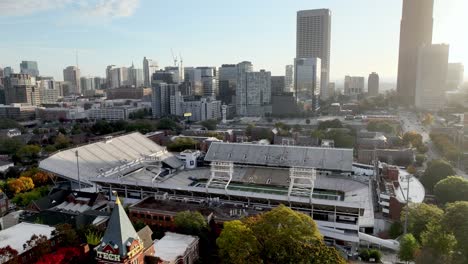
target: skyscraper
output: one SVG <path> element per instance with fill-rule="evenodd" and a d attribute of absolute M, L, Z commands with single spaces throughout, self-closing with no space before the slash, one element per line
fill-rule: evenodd
<path fill-rule="evenodd" d="M 63 73 L 64 81 L 69 83 L 69 93 L 72 94 L 80 94 L 81 92 L 80 79 L 80 69 L 75 66 L 69 66 L 63 70 Z"/>
<path fill-rule="evenodd" d="M 156 72 L 157 71 L 159 67 L 157 62 L 150 59 L 148 59 L 145 57 L 144 56 L 143 63 L 143 69 L 144 81 L 144 85 L 147 87 L 151 87 L 151 82 L 152 74 Z"/>
<path fill-rule="evenodd" d="M 34 77 L 37 77 L 39 74 L 38 66 L 36 61 L 22 61 L 20 64 L 20 72 L 23 74 L 28 74 Z"/>
<path fill-rule="evenodd" d="M 10 76 L 4 78 L 6 104 L 19 103 L 33 105 L 40 105 L 41 101 L 39 88 L 37 86 L 35 77 L 27 74 L 10 74 Z"/>
<path fill-rule="evenodd" d="M 285 76 L 271 76 L 271 91 L 272 95 L 275 94 L 280 94 L 284 92 L 285 92 Z"/>
<path fill-rule="evenodd" d="M 445 102 L 446 82 L 448 63 L 449 51 L 449 46 L 444 44 L 440 44 L 436 45 L 427 45 L 420 48 L 419 50 L 417 66 L 417 73 L 415 95 L 415 106 L 424 109 L 434 111 L 441 109 L 444 105 Z"/>
<path fill-rule="evenodd" d="M 11 76 L 9 75 L 15 73 L 14 69 L 11 67 L 5 67 L 3 70 L 3 76 L 6 77 Z"/>
<path fill-rule="evenodd" d="M 415 101 L 415 94 L 417 73 L 417 69 L 419 48 L 425 44 L 430 45 L 432 42 L 433 20 L 433 12 L 434 0 L 403 0 L 403 7 L 400 31 L 400 38 L 397 87 L 397 91 L 402 103 L 409 105 L 414 105 Z"/>
<path fill-rule="evenodd" d="M 253 67 L 252 63 L 248 61 L 245 61 L 238 64 L 237 65 L 237 71 L 236 94 L 236 109 L 237 115 L 243 116 L 247 115 L 247 73 L 253 71 Z"/>
<path fill-rule="evenodd" d="M 331 11 L 327 9 L 319 9 L 315 10 L 303 10 L 297 12 L 296 56 L 297 59 L 304 58 L 321 58 L 321 86 L 321 97 L 325 99 L 328 98 L 328 88 L 330 69 L 330 54 L 331 32 Z"/>
<path fill-rule="evenodd" d="M 293 92 L 294 90 L 294 65 L 286 65 L 285 68 L 285 86 L 284 91 L 287 92 Z"/>
<path fill-rule="evenodd" d="M 374 72 L 370 74 L 368 78 L 368 95 L 371 96 L 377 96 L 379 93 L 379 75 L 376 73 Z"/>
<path fill-rule="evenodd" d="M 223 104 L 227 104 L 236 103 L 232 101 L 236 93 L 237 77 L 237 66 L 234 64 L 223 64 L 219 69 L 218 77 L 219 93 L 219 97 Z"/>
<path fill-rule="evenodd" d="M 365 82 L 365 78 L 364 77 L 352 76 L 345 76 L 344 87 L 344 94 L 350 96 L 356 96 L 362 94 L 364 91 Z"/>
<path fill-rule="evenodd" d="M 297 102 L 303 102 L 305 107 L 306 108 L 301 110 L 310 110 L 314 112 L 319 109 L 319 101 L 321 89 L 321 59 L 317 58 L 295 58 L 294 79 L 294 91 Z"/>

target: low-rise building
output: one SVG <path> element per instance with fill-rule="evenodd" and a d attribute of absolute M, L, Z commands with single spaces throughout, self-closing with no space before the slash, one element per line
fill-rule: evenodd
<path fill-rule="evenodd" d="M 199 256 L 199 238 L 195 236 L 186 235 L 169 232 L 166 232 L 164 237 L 161 239 L 156 241 L 154 245 L 155 256 L 160 259 L 162 264 L 193 264 L 198 260 Z"/>

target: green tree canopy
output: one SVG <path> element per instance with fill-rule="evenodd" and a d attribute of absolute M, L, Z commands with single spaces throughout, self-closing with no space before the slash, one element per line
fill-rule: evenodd
<path fill-rule="evenodd" d="M 400 249 L 398 255 L 400 260 L 407 261 L 413 261 L 415 258 L 416 253 L 419 247 L 418 243 L 414 236 L 410 233 L 403 236 L 400 242 Z"/>
<path fill-rule="evenodd" d="M 449 176 L 452 176 L 456 174 L 452 166 L 447 162 L 443 160 L 434 160 L 427 164 L 428 165 L 421 180 L 424 186 L 431 191 L 433 191 L 434 186 L 440 181 L 444 179 Z"/>
<path fill-rule="evenodd" d="M 235 220 L 224 223 L 223 231 L 216 242 L 219 248 L 219 256 L 224 263 L 240 264 L 245 263 L 263 263 L 260 257 L 260 250 L 261 246 L 251 229 L 244 223 L 238 220 Z"/>
<path fill-rule="evenodd" d="M 421 237 L 422 246 L 423 248 L 421 253 L 423 258 L 426 255 L 431 257 L 432 259 L 431 263 L 453 263 L 451 262 L 453 252 L 457 244 L 457 240 L 453 234 L 446 231 L 442 226 L 439 221 L 431 221 L 426 226 L 426 230 L 422 232 Z"/>
<path fill-rule="evenodd" d="M 6 137 L 8 138 L 1 138 L 0 141 L 0 154 L 6 154 L 11 155 L 15 153 L 21 148 L 25 145 L 18 139 L 14 138 L 10 138 Z"/>
<path fill-rule="evenodd" d="M 195 212 L 191 211 L 185 211 L 175 214 L 174 221 L 176 229 L 180 232 L 186 234 L 199 236 L 203 233 L 208 230 L 208 225 L 206 220 L 200 212 L 196 211 Z"/>
<path fill-rule="evenodd" d="M 367 126 L 367 130 L 370 131 L 377 132 L 381 132 L 389 134 L 393 134 L 395 133 L 395 129 L 393 125 L 387 121 L 383 120 L 377 120 L 373 121 L 370 121 Z"/>
<path fill-rule="evenodd" d="M 458 249 L 462 252 L 466 259 L 468 259 L 468 201 L 459 201 L 452 203 L 448 204 L 445 210 L 445 214 L 441 222 L 445 230 L 453 233 L 457 241 Z"/>
<path fill-rule="evenodd" d="M 443 214 L 443 210 L 434 205 L 422 203 L 419 204 L 410 204 L 408 212 L 408 232 L 412 233 L 417 240 L 421 242 L 420 237 L 422 232 L 426 229 L 426 225 L 430 222 L 437 222 L 442 218 Z M 407 210 L 403 209 L 401 217 L 402 224 L 405 220 L 406 211 Z"/>
<path fill-rule="evenodd" d="M 332 120 L 328 120 L 319 122 L 317 130 L 325 130 L 329 128 L 343 128 L 343 126 L 340 120 L 339 119 L 336 119 Z"/>
<path fill-rule="evenodd" d="M 188 149 L 193 149 L 197 148 L 198 143 L 194 139 L 186 137 L 178 137 L 171 143 L 167 146 L 168 150 L 171 151 L 179 152 Z"/>
<path fill-rule="evenodd" d="M 230 259 L 229 256 L 236 256 L 236 252 L 240 251 L 243 252 L 243 259 L 253 259 L 253 263 L 344 263 L 344 261 L 339 255 L 334 248 L 326 248 L 322 237 L 319 232 L 316 224 L 311 217 L 301 213 L 296 212 L 286 206 L 280 205 L 280 206 L 268 212 L 255 216 L 244 219 L 241 223 L 236 222 L 231 225 L 229 232 L 222 232 L 217 241 L 220 251 L 226 258 L 226 263 L 246 263 L 244 262 L 236 262 L 236 259 Z M 226 242 L 230 240 L 239 241 L 245 238 L 254 246 L 254 251 L 249 252 L 244 249 L 244 245 L 240 244 L 237 248 Z M 236 239 L 231 237 L 236 235 L 240 235 Z M 255 249 L 258 245 L 259 251 Z M 237 232 L 230 229 L 239 230 Z M 257 259 L 257 254 L 260 259 Z"/>
<path fill-rule="evenodd" d="M 213 119 L 209 119 L 209 120 L 202 121 L 200 124 L 205 128 L 208 130 L 216 130 L 216 129 L 218 122 L 218 121 Z"/>
<path fill-rule="evenodd" d="M 21 160 L 21 162 L 25 163 L 33 161 L 39 158 L 39 154 L 41 150 L 41 147 L 37 145 L 26 145 L 22 147 L 16 152 L 16 156 Z"/>
<path fill-rule="evenodd" d="M 442 180 L 437 183 L 434 188 L 434 193 L 437 199 L 437 201 L 444 204 L 447 203 L 459 201 L 468 201 L 468 180 L 462 177 L 458 176 L 450 176 Z"/>

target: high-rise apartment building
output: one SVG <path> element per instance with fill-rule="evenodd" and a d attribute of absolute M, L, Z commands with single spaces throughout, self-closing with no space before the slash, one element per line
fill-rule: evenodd
<path fill-rule="evenodd" d="M 36 61 L 22 61 L 20 64 L 20 72 L 23 74 L 28 74 L 34 77 L 37 77 L 39 74 L 38 65 Z"/>
<path fill-rule="evenodd" d="M 153 84 L 152 91 L 152 113 L 154 118 L 159 118 L 170 115 L 182 115 L 181 104 L 183 101 L 179 88 L 179 84 L 169 84 L 161 82 Z"/>
<path fill-rule="evenodd" d="M 246 76 L 247 98 L 246 102 L 247 116 L 262 116 L 267 113 L 271 113 L 271 72 L 263 70 L 258 71 L 260 72 L 248 72 Z"/>
<path fill-rule="evenodd" d="M 41 103 L 40 92 L 36 82 L 36 78 L 28 74 L 10 74 L 10 76 L 4 78 L 5 100 L 7 104 L 19 103 L 23 104 L 36 105 L 40 105 Z"/>
<path fill-rule="evenodd" d="M 285 86 L 284 91 L 287 92 L 294 92 L 294 65 L 286 65 L 285 68 Z"/>
<path fill-rule="evenodd" d="M 318 110 L 320 106 L 319 101 L 321 90 L 321 58 L 296 58 L 294 62 L 295 67 L 294 72 L 294 92 L 297 102 L 303 102 L 305 109 L 302 110 L 308 110 L 314 112 Z"/>
<path fill-rule="evenodd" d="M 60 85 L 60 83 L 55 81 L 52 77 L 37 77 L 36 79 L 38 87 L 40 92 L 41 104 L 52 104 L 56 103 L 61 96 Z"/>
<path fill-rule="evenodd" d="M 377 96 L 379 93 L 379 75 L 376 73 L 374 72 L 370 74 L 368 78 L 368 95 L 371 96 Z"/>
<path fill-rule="evenodd" d="M 202 90 L 202 95 L 206 97 L 210 97 L 218 95 L 218 88 L 217 75 L 216 68 L 214 67 L 197 67 L 196 69 L 200 71 L 201 76 Z"/>
<path fill-rule="evenodd" d="M 418 68 L 417 74 L 415 96 L 415 107 L 432 111 L 436 111 L 440 109 L 444 106 L 445 102 L 446 83 L 448 64 L 449 50 L 449 46 L 444 44 L 439 44 L 435 45 L 427 45 L 420 48 L 418 57 L 417 70 Z"/>
<path fill-rule="evenodd" d="M 96 89 L 94 79 L 93 77 L 81 77 L 80 80 L 80 84 L 81 90 L 82 92 L 94 90 Z"/>
<path fill-rule="evenodd" d="M 461 63 L 450 63 L 448 64 L 447 77 L 447 90 L 449 91 L 459 89 L 462 85 L 464 81 L 464 65 Z"/>
<path fill-rule="evenodd" d="M 184 70 L 184 86 L 186 87 L 185 92 L 182 93 L 185 95 L 194 95 L 201 96 L 203 93 L 202 73 L 201 69 L 198 69 L 194 67 L 185 67 Z"/>
<path fill-rule="evenodd" d="M 63 70 L 63 75 L 64 81 L 69 83 L 69 94 L 81 94 L 80 72 L 80 69 L 75 66 L 69 66 Z"/>
<path fill-rule="evenodd" d="M 238 63 L 236 68 L 237 70 L 236 93 L 236 111 L 237 115 L 242 116 L 246 116 L 247 114 L 247 73 L 251 72 L 253 71 L 253 67 L 252 63 L 248 61 L 243 61 L 245 62 Z"/>
<path fill-rule="evenodd" d="M 399 55 L 398 70 L 397 92 L 402 103 L 409 105 L 415 105 L 415 93 L 416 85 L 419 48 L 425 45 L 429 45 L 432 43 L 433 21 L 433 12 L 434 0 L 403 0 L 403 7 L 400 31 Z"/>
<path fill-rule="evenodd" d="M 333 82 L 329 82 L 328 90 L 329 92 L 329 97 L 334 97 L 336 94 L 336 90 L 335 83 Z"/>
<path fill-rule="evenodd" d="M 204 97 L 199 100 L 185 101 L 181 103 L 183 113 L 191 113 L 190 121 L 198 122 L 199 121 L 203 121 L 211 119 L 221 119 L 221 101 L 212 99 L 211 97 Z"/>
<path fill-rule="evenodd" d="M 345 76 L 344 87 L 344 94 L 350 96 L 355 96 L 360 95 L 364 93 L 365 79 L 364 77 L 350 76 Z"/>
<path fill-rule="evenodd" d="M 144 57 L 143 62 L 143 71 L 144 85 L 147 87 L 151 87 L 151 81 L 153 73 L 155 73 L 159 68 L 158 63 L 155 61 Z"/>
<path fill-rule="evenodd" d="M 129 86 L 138 87 L 140 87 L 144 85 L 144 70 L 142 69 L 135 68 L 133 64 L 132 65 L 129 69 L 128 67 L 128 72 Z"/>
<path fill-rule="evenodd" d="M 321 78 L 320 76 L 321 84 L 321 97 L 325 99 L 328 98 L 328 88 L 330 69 L 330 55 L 331 33 L 331 11 L 327 9 L 318 9 L 314 10 L 302 10 L 297 12 L 297 22 L 296 45 L 296 58 L 321 58 Z"/>

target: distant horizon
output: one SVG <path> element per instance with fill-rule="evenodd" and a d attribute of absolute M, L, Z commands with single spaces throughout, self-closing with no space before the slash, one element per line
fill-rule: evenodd
<path fill-rule="evenodd" d="M 77 51 L 81 76 L 94 76 L 105 77 L 105 66 L 114 64 L 118 67 L 130 66 L 133 62 L 137 68 L 142 68 L 143 56 L 158 61 L 160 68 L 173 65 L 171 49 L 176 56 L 182 55 L 185 66 L 214 66 L 219 67 L 223 64 L 234 64 L 245 60 L 252 61 L 255 70 L 264 69 L 275 75 L 284 75 L 284 65 L 292 64 L 296 50 L 296 12 L 300 10 L 328 8 L 332 13 L 331 81 L 342 83 L 345 75 L 362 76 L 366 78 L 372 72 L 378 72 L 382 82 L 396 83 L 397 74 L 399 31 L 401 16 L 402 0 L 376 3 L 372 0 L 356 0 L 351 3 L 337 0 L 295 1 L 286 5 L 280 0 L 273 0 L 266 5 L 261 1 L 240 0 L 235 3 L 209 0 L 200 8 L 197 3 L 178 1 L 171 2 L 143 0 L 102 0 L 107 4 L 99 5 L 93 0 L 84 0 L 79 3 L 44 0 L 39 3 L 23 0 L 3 0 L 0 4 L 0 24 L 8 40 L 0 44 L 0 67 L 10 66 L 18 73 L 20 61 L 27 60 L 37 61 L 41 76 L 53 76 L 57 80 L 63 80 L 62 69 L 75 64 Z M 468 66 L 468 38 L 455 30 L 459 24 L 468 24 L 468 19 L 463 13 L 468 6 L 465 0 L 435 0 L 433 43 L 448 43 L 450 47 L 450 62 L 461 62 Z M 465 71 L 465 80 L 468 80 L 468 71 Z"/>

